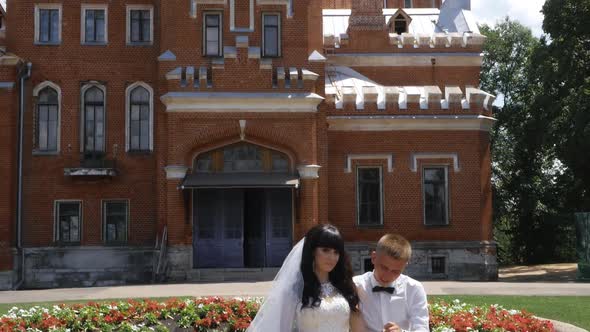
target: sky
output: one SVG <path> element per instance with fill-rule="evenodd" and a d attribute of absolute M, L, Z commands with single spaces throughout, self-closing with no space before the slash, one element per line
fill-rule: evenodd
<path fill-rule="evenodd" d="M 543 32 L 542 27 L 543 16 L 541 10 L 545 0 L 471 0 L 471 6 L 472 12 L 479 24 L 486 23 L 492 26 L 498 20 L 503 19 L 507 14 L 511 18 L 517 20 L 525 26 L 530 27 L 535 36 L 540 37 Z"/>

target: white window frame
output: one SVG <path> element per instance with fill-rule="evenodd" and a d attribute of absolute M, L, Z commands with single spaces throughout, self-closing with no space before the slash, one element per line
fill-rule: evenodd
<path fill-rule="evenodd" d="M 44 151 L 38 150 L 36 144 L 33 153 L 35 155 L 55 155 L 59 154 L 61 150 L 60 146 L 61 138 L 61 124 L 62 92 L 60 87 L 56 84 L 50 81 L 44 81 L 36 86 L 33 90 L 33 96 L 38 97 L 40 92 L 45 88 L 49 87 L 55 90 L 58 95 L 58 106 L 57 129 L 57 134 L 56 132 L 57 139 L 56 151 Z M 37 113 L 37 103 L 35 103 L 35 114 Z M 39 121 L 38 120 L 36 114 L 35 116 L 35 121 Z M 35 135 L 39 134 L 35 132 Z M 36 142 L 36 137 L 34 137 L 34 138 Z"/>
<path fill-rule="evenodd" d="M 115 198 L 111 199 L 101 199 L 101 212 L 102 234 L 102 242 L 106 245 L 127 245 L 129 240 L 129 233 L 131 217 L 131 213 L 130 212 L 131 208 L 129 199 L 120 199 Z M 127 204 L 126 217 L 126 236 L 124 242 L 107 242 L 106 235 L 106 220 L 107 216 L 106 209 L 106 204 L 111 202 L 124 202 Z"/>
<path fill-rule="evenodd" d="M 126 152 L 130 152 L 130 131 L 131 93 L 134 89 L 138 87 L 143 87 L 150 93 L 149 102 L 150 113 L 149 118 L 150 123 L 149 130 L 149 152 L 153 152 L 153 147 L 154 109 L 153 100 L 154 92 L 151 86 L 144 82 L 136 82 L 128 86 L 125 93 L 126 97 L 125 127 L 126 145 Z"/>
<path fill-rule="evenodd" d="M 38 3 L 40 4 L 35 4 L 34 11 L 35 28 L 34 31 L 34 45 L 58 45 L 62 43 L 62 35 L 63 9 L 61 3 Z M 57 9 L 59 14 L 58 31 L 58 41 L 54 42 L 46 42 L 40 41 L 40 31 L 41 33 L 40 24 L 40 10 L 53 10 Z"/>
<path fill-rule="evenodd" d="M 93 81 L 83 85 L 80 91 L 81 92 L 80 99 L 81 104 L 80 105 L 80 151 L 82 154 L 85 150 L 85 111 L 85 94 L 87 90 L 93 87 L 97 87 L 102 90 L 103 94 L 104 106 L 104 153 L 106 154 L 108 146 L 107 145 L 107 135 L 108 125 L 107 118 L 108 114 L 107 101 L 107 90 L 105 85 L 95 81 Z"/>
<path fill-rule="evenodd" d="M 104 45 L 108 44 L 108 4 L 82 4 L 81 9 L 81 45 Z M 104 10 L 105 14 L 104 41 L 99 42 L 95 42 L 91 41 L 90 42 L 86 41 L 86 10 Z"/>
<path fill-rule="evenodd" d="M 356 194 L 355 192 L 356 200 L 356 226 L 361 228 L 382 227 L 384 224 L 384 207 L 383 174 L 383 167 L 378 165 L 374 165 L 370 166 L 356 166 L 355 182 Z M 379 187 L 380 197 L 379 204 L 380 202 L 380 223 L 371 225 L 367 224 L 360 224 L 360 200 L 359 171 L 361 169 L 379 169 L 380 183 Z"/>
<path fill-rule="evenodd" d="M 276 58 L 282 56 L 282 25 L 281 14 L 278 12 L 266 12 L 262 14 L 261 28 L 262 32 L 261 40 L 262 38 L 261 52 L 262 57 Z M 278 28 L 277 35 L 278 33 L 277 50 L 277 55 L 265 55 L 265 17 L 267 16 L 277 16 L 278 20 Z"/>
<path fill-rule="evenodd" d="M 66 244 L 70 243 L 74 245 L 78 245 L 82 243 L 83 233 L 83 201 L 74 199 L 62 199 L 58 200 L 54 200 L 54 214 L 53 212 L 54 218 L 53 237 L 55 242 L 62 244 Z M 59 203 L 79 203 L 79 242 L 65 242 L 60 239 L 59 210 Z"/>
<path fill-rule="evenodd" d="M 204 11 L 202 17 L 203 17 L 202 32 L 202 52 L 203 56 L 208 57 L 223 57 L 223 13 L 219 11 Z M 216 55 L 211 55 L 207 54 L 207 25 L 206 19 L 208 15 L 215 15 L 219 17 L 219 31 L 218 35 L 219 39 L 218 52 Z"/>
<path fill-rule="evenodd" d="M 129 46 L 136 46 L 153 45 L 154 41 L 154 9 L 153 5 L 126 5 L 126 44 Z M 150 42 L 135 42 L 131 41 L 131 10 L 149 10 L 150 14 Z"/>
<path fill-rule="evenodd" d="M 422 198 L 423 224 L 428 227 L 442 227 L 450 225 L 450 209 L 451 201 L 449 184 L 450 184 L 448 165 L 432 164 L 422 165 L 421 184 Z M 446 211 L 445 215 L 446 223 L 442 224 L 426 224 L 426 216 L 425 187 L 425 173 L 424 175 L 426 169 L 431 169 L 433 168 L 440 168 L 444 169 L 445 177 L 445 187 L 446 201 L 445 207 Z"/>

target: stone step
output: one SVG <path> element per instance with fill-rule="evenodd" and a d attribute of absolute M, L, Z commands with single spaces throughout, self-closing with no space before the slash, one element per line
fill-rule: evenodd
<path fill-rule="evenodd" d="M 211 282 L 232 281 L 272 281 L 280 268 L 227 268 L 225 269 L 194 269 L 187 272 L 187 281 Z"/>

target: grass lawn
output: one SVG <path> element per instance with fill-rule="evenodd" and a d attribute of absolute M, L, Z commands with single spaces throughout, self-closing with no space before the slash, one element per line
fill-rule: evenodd
<path fill-rule="evenodd" d="M 449 302 L 455 299 L 468 303 L 480 306 L 485 306 L 493 304 L 498 304 L 508 309 L 524 309 L 538 316 L 565 322 L 590 330 L 590 296 L 583 296 L 577 297 L 569 296 L 502 296 L 450 295 L 448 296 L 429 296 L 429 301 L 443 300 Z M 10 308 L 16 306 L 20 308 L 29 308 L 36 305 L 40 306 L 49 307 L 59 303 L 73 304 L 78 303 L 86 303 L 89 301 L 67 301 L 63 302 L 20 303 L 16 304 L 0 304 L 0 315 L 6 314 Z M 164 300 L 167 298 L 155 298 L 152 300 Z M 117 301 L 115 300 L 105 300 L 104 302 Z"/>
<path fill-rule="evenodd" d="M 523 309 L 543 318 L 552 319 L 572 324 L 585 329 L 590 330 L 590 296 L 581 296 L 577 297 L 571 296 L 489 296 L 467 295 L 451 295 L 447 296 L 429 296 L 429 301 L 442 300 L 449 302 L 455 299 L 458 299 L 463 302 L 473 304 L 479 306 L 485 306 L 493 304 L 498 304 L 508 309 Z"/>

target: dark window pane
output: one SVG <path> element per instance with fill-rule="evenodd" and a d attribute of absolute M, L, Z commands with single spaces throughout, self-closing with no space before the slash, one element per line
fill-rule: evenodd
<path fill-rule="evenodd" d="M 423 173 L 424 181 L 423 187 L 424 193 L 424 206 L 425 224 L 430 225 L 443 225 L 447 224 L 447 218 L 448 214 L 447 210 L 448 206 L 447 187 L 447 182 L 446 173 L 444 168 L 436 167 L 438 168 L 425 168 Z"/>
<path fill-rule="evenodd" d="M 58 240 L 62 242 L 80 242 L 80 233 L 79 231 L 80 227 L 80 203 L 76 202 L 59 202 L 58 205 L 58 222 L 57 224 L 59 229 L 57 233 L 59 238 Z"/>
<path fill-rule="evenodd" d="M 58 42 L 59 40 L 59 11 L 57 10 L 51 10 L 51 32 L 50 36 L 51 42 Z"/>
<path fill-rule="evenodd" d="M 126 242 L 127 235 L 128 211 L 127 212 L 128 206 L 127 202 L 106 202 L 104 210 L 105 210 L 105 234 L 106 242 L 115 242 L 117 243 Z"/>
<path fill-rule="evenodd" d="M 377 225 L 381 224 L 381 206 L 382 202 L 381 195 L 381 177 L 379 168 L 359 168 L 357 171 L 357 194 L 358 203 L 357 207 L 358 211 L 360 225 Z"/>

